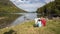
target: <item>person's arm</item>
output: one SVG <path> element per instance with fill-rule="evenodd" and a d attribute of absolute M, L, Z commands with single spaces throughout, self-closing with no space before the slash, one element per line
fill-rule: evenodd
<path fill-rule="evenodd" d="M 37 24 L 37 19 L 35 19 L 35 24 Z"/>

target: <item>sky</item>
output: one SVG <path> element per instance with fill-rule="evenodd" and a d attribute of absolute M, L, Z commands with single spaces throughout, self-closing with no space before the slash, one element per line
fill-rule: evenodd
<path fill-rule="evenodd" d="M 19 8 L 28 12 L 36 12 L 38 8 L 42 7 L 47 4 L 55 0 L 10 0 L 13 4 Z"/>

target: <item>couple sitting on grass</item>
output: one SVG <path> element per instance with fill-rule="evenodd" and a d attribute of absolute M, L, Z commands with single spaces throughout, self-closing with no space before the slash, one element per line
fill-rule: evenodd
<path fill-rule="evenodd" d="M 42 17 L 40 18 L 36 18 L 35 21 L 35 26 L 37 27 L 46 26 L 46 19 Z"/>

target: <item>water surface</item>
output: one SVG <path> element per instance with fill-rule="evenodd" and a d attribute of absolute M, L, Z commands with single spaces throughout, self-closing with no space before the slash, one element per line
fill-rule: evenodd
<path fill-rule="evenodd" d="M 37 18 L 37 13 L 15 13 L 17 14 L 21 14 L 23 15 L 19 17 L 14 21 L 13 21 L 12 25 L 16 25 L 26 21 L 33 20 L 36 18 Z"/>

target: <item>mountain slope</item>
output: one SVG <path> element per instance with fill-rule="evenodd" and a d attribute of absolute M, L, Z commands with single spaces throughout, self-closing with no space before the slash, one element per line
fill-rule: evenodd
<path fill-rule="evenodd" d="M 54 16 L 52 15 L 56 16 L 60 16 L 60 0 L 55 0 L 54 2 L 50 2 L 50 3 L 45 5 L 45 6 L 42 7 L 37 10 L 37 13 L 42 13 L 43 14 L 44 12 L 44 16 L 45 15 L 49 16 L 48 15 Z"/>
<path fill-rule="evenodd" d="M 8 0 L 0 0 L 0 13 L 9 13 L 20 12 L 26 12 L 16 7 L 13 3 Z"/>

